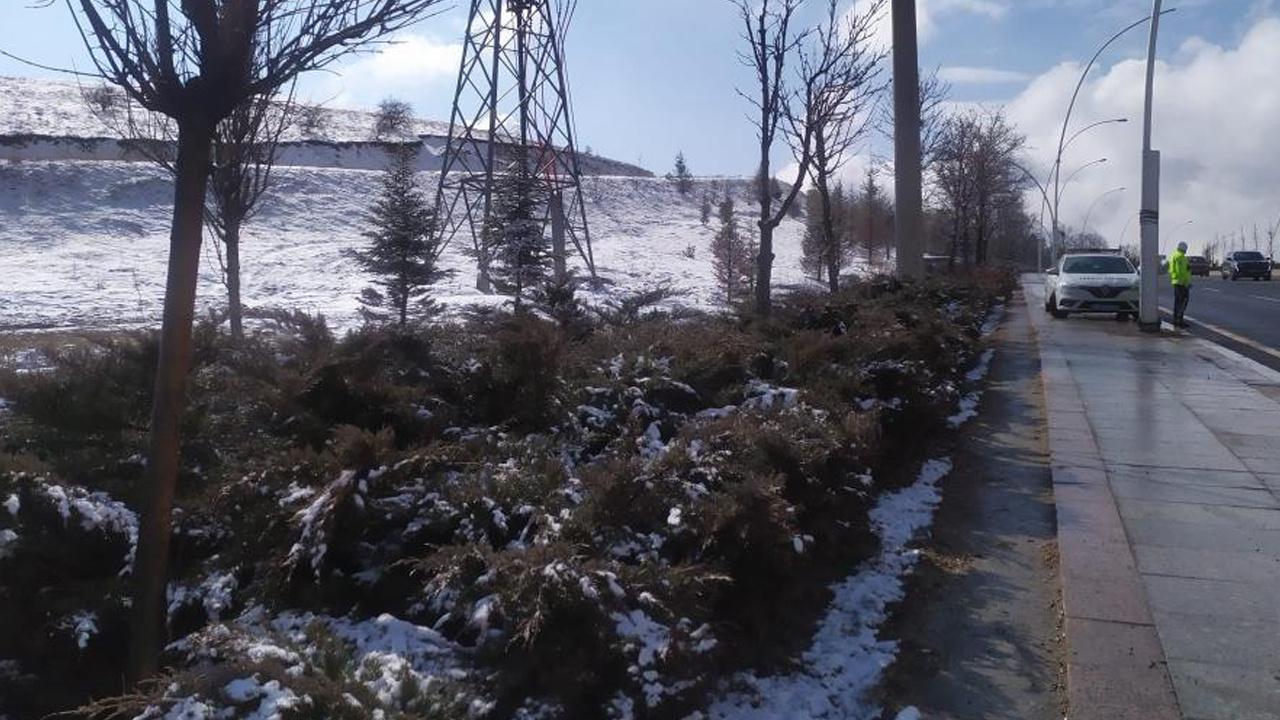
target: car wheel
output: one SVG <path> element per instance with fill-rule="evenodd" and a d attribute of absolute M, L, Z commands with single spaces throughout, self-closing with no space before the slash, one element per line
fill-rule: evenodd
<path fill-rule="evenodd" d="M 1233 271 L 1230 275 L 1230 279 L 1233 283 L 1234 282 L 1238 280 L 1238 274 L 1234 272 Z"/>
<path fill-rule="evenodd" d="M 1065 319 L 1070 314 L 1066 311 L 1059 309 L 1057 305 L 1056 295 L 1050 297 L 1050 312 L 1055 319 Z"/>
<path fill-rule="evenodd" d="M 1115 314 L 1115 318 L 1114 319 L 1118 322 L 1124 322 L 1128 320 L 1130 314 L 1122 312 L 1120 312 Z"/>

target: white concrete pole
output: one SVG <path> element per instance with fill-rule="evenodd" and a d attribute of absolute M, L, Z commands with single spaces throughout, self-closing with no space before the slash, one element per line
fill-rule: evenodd
<path fill-rule="evenodd" d="M 920 115 L 918 50 L 915 0 L 892 0 L 894 97 L 895 191 L 897 274 L 905 278 L 921 278 L 924 274 L 922 224 L 922 183 L 921 120 Z"/>
<path fill-rule="evenodd" d="M 1141 266 L 1140 293 L 1140 328 L 1150 332 L 1159 332 L 1160 324 L 1158 300 L 1159 266 L 1159 221 L 1160 153 L 1151 148 L 1155 64 L 1159 23 L 1161 12 L 1162 0 L 1154 0 L 1151 23 L 1147 64 L 1143 134 L 1142 192 L 1140 216 L 1141 246 L 1140 250 Z"/>

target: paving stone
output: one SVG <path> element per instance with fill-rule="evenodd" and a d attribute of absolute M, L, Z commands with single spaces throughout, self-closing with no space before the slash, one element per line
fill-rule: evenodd
<path fill-rule="evenodd" d="M 1265 487 L 1260 477 L 1246 470 L 1213 470 L 1155 467 L 1115 463 L 1109 463 L 1107 467 L 1109 475 L 1114 479 L 1127 479 L 1182 484 L 1194 487 L 1205 486 L 1213 486 L 1255 488 Z"/>
<path fill-rule="evenodd" d="M 1249 528 L 1280 531 L 1280 510 L 1273 508 L 1240 507 L 1220 504 L 1203 504 L 1175 503 L 1127 498 L 1121 498 L 1119 502 L 1120 511 L 1125 520 L 1161 520 L 1171 523 L 1190 525 L 1223 525 L 1238 529 Z"/>
<path fill-rule="evenodd" d="M 1185 720 L 1276 720 L 1280 713 L 1280 673 L 1273 669 L 1230 665 L 1219 665 L 1177 660 L 1168 662 L 1168 671 L 1175 685 Z"/>
<path fill-rule="evenodd" d="M 1146 665 L 1163 660 L 1162 646 L 1154 625 L 1133 624 L 1068 617 L 1066 621 L 1066 629 L 1069 647 L 1069 661 L 1093 665 Z"/>
<path fill-rule="evenodd" d="M 1152 612 L 1160 614 L 1173 613 L 1185 615 L 1200 615 L 1230 619 L 1241 622 L 1280 623 L 1280 577 L 1267 584 L 1157 575 L 1143 575 Z"/>
<path fill-rule="evenodd" d="M 1142 544 L 1134 544 L 1133 551 L 1139 571 L 1145 575 L 1166 575 L 1214 580 L 1224 580 L 1242 582 L 1265 582 L 1280 576 L 1280 553 L 1268 554 L 1257 552 L 1220 552 L 1182 548 L 1160 547 Z"/>
<path fill-rule="evenodd" d="M 1113 494 L 1123 504 L 1123 500 L 1140 500 L 1170 503 L 1180 503 L 1280 509 L 1280 502 L 1272 492 L 1261 486 L 1256 488 L 1213 485 L 1201 485 L 1181 484 L 1151 479 L 1134 479 L 1113 475 L 1110 481 L 1110 487 Z"/>
<path fill-rule="evenodd" d="M 1154 617 L 1166 657 L 1171 660 L 1186 660 L 1216 664 L 1230 664 L 1271 669 L 1280 672 L 1280 626 L 1269 622 L 1246 622 L 1214 616 L 1156 612 Z"/>
<path fill-rule="evenodd" d="M 1248 528 L 1202 525 L 1177 526 L 1161 520 L 1132 519 L 1124 522 L 1132 543 L 1159 546 L 1223 552 L 1256 552 L 1269 555 L 1280 553 L 1280 531 L 1271 531 Z"/>
<path fill-rule="evenodd" d="M 1068 662 L 1067 671 L 1072 720 L 1108 720 L 1130 718 L 1149 720 L 1179 720 L 1177 700 L 1167 671 L 1163 662 L 1140 666 L 1108 664 L 1096 665 Z"/>

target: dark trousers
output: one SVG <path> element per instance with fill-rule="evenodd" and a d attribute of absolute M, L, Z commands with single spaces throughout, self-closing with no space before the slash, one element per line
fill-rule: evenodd
<path fill-rule="evenodd" d="M 1174 325 L 1180 325 L 1184 323 L 1184 315 L 1189 302 L 1191 289 L 1189 285 L 1179 285 L 1174 287 L 1174 293 L 1175 297 L 1174 306 Z"/>

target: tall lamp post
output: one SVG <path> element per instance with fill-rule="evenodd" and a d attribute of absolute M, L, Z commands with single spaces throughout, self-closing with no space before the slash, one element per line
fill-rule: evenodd
<path fill-rule="evenodd" d="M 915 0 L 892 0 L 893 71 L 895 170 L 895 229 L 897 252 L 897 271 L 901 277 L 920 278 L 924 276 L 922 225 L 922 165 L 917 28 Z"/>
<path fill-rule="evenodd" d="M 1140 278 L 1140 301 L 1139 324 L 1142 329 L 1149 332 L 1160 332 L 1160 323 L 1158 301 L 1158 272 L 1148 271 L 1157 267 L 1159 243 L 1159 193 L 1160 153 L 1151 148 L 1155 63 L 1162 0 L 1153 0 L 1146 75 L 1143 134 L 1142 191 L 1140 218 L 1141 243 L 1140 255 L 1143 271 Z"/>
<path fill-rule="evenodd" d="M 1152 17 L 1138 20 L 1116 33 L 1099 47 L 1082 72 L 1073 93 L 1063 121 L 1058 148 L 1052 172 L 1054 184 L 1054 190 L 1051 217 L 1055 242 L 1057 237 L 1059 216 L 1057 203 L 1060 197 L 1059 185 L 1063 152 L 1068 144 L 1067 134 L 1073 109 L 1088 73 L 1104 51 L 1126 33 L 1147 22 L 1153 22 L 1153 34 L 1155 22 L 1161 14 L 1175 11 L 1175 9 L 1162 11 L 1158 1 Z M 1073 140 L 1088 127 L 1072 136 Z"/>

